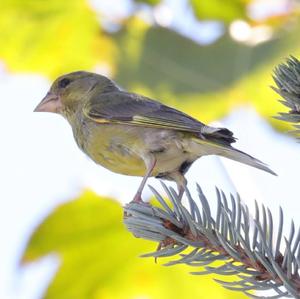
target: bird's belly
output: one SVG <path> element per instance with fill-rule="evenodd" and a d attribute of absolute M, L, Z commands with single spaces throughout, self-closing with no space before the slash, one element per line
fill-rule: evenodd
<path fill-rule="evenodd" d="M 161 139 L 161 132 L 156 136 L 156 130 L 145 130 L 142 134 L 138 134 L 131 128 L 117 127 L 107 126 L 95 131 L 91 135 L 84 151 L 97 163 L 114 172 L 134 176 L 144 176 L 146 172 L 146 168 L 144 160 L 147 155 L 153 155 L 157 161 L 151 176 L 156 176 L 161 174 L 178 170 L 185 161 L 190 159 L 190 155 L 177 146 L 176 142 L 173 142 L 171 137 L 167 136 L 167 138 Z M 151 138 L 147 138 L 150 133 Z"/>
<path fill-rule="evenodd" d="M 97 158 L 93 160 L 97 163 L 114 172 L 119 173 L 126 175 L 137 176 L 144 176 L 146 172 L 146 168 L 145 163 L 142 158 L 134 153 L 128 153 L 124 154 L 114 151 L 116 152 L 107 152 L 97 156 Z M 188 160 L 187 156 L 178 151 L 177 155 L 176 153 L 171 151 L 167 151 L 164 153 L 155 154 L 156 164 L 152 172 L 152 176 L 157 176 L 163 173 L 172 172 L 177 169 L 187 160 Z"/>
<path fill-rule="evenodd" d="M 105 155 L 104 155 L 100 158 L 96 160 L 97 163 L 114 172 L 126 175 L 137 176 L 144 176 L 146 171 L 146 168 L 144 163 L 142 159 L 137 156 L 133 155 L 127 155 L 126 157 L 117 153 L 113 154 L 109 153 Z"/>
<path fill-rule="evenodd" d="M 138 155 L 134 153 L 129 149 L 124 146 L 118 146 L 117 148 L 113 148 L 111 145 L 106 147 L 102 145 L 98 146 L 96 145 L 97 150 L 95 151 L 93 150 L 89 151 L 89 155 L 96 163 L 101 165 L 106 168 L 114 172 L 126 175 L 137 176 L 144 176 L 146 169 L 145 164 L 142 158 Z"/>
<path fill-rule="evenodd" d="M 142 147 L 141 139 L 140 141 L 132 132 L 124 127 L 116 125 L 112 126 L 103 125 L 94 127 L 91 131 L 85 133 L 85 143 L 81 146 L 78 144 L 81 149 L 96 163 L 114 172 L 134 176 L 144 176 L 146 169 L 142 156 L 137 153 L 136 148 Z"/>

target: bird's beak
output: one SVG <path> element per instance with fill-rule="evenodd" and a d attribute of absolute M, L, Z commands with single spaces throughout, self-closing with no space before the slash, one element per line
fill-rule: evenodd
<path fill-rule="evenodd" d="M 59 113 L 62 107 L 62 103 L 61 102 L 60 97 L 50 92 L 47 93 L 47 94 L 42 100 L 36 107 L 34 110 L 34 112 L 46 112 Z"/>

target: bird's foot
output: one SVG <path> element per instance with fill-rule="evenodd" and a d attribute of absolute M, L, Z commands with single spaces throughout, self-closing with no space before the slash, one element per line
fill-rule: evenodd
<path fill-rule="evenodd" d="M 138 192 L 138 194 L 137 192 L 132 201 L 132 202 L 141 203 L 145 202 L 142 200 L 141 193 Z"/>
<path fill-rule="evenodd" d="M 180 187 L 178 193 L 178 197 L 179 201 L 183 201 L 182 200 L 184 193 L 185 190 L 184 187 Z"/>

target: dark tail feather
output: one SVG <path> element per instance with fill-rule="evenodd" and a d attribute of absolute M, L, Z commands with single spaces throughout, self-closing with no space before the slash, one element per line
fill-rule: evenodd
<path fill-rule="evenodd" d="M 229 146 L 233 143 L 236 142 L 236 138 L 233 136 L 233 132 L 225 128 L 215 128 L 207 126 L 203 129 L 202 135 L 207 139 L 207 140 L 225 145 Z"/>

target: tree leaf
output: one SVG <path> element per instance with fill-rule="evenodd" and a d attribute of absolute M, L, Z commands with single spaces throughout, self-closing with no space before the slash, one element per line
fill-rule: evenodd
<path fill-rule="evenodd" d="M 63 204 L 53 211 L 36 230 L 31 237 L 23 257 L 23 263 L 31 262 L 50 254 L 56 253 L 60 260 L 60 267 L 43 298 L 51 299 L 90 298 L 104 299 L 109 298 L 121 299 L 140 298 L 162 298 L 166 299 L 187 298 L 244 298 L 244 295 L 232 293 L 224 289 L 212 281 L 211 277 L 194 277 L 188 274 L 188 268 L 180 267 L 169 268 L 161 267 L 152 260 L 137 257 L 143 252 L 149 252 L 155 250 L 150 242 L 135 239 L 127 232 L 122 223 L 122 208 L 116 201 L 102 198 L 90 192 L 85 192 L 79 198 L 67 203 Z"/>
<path fill-rule="evenodd" d="M 232 21 L 236 19 L 247 19 L 246 10 L 246 6 L 249 1 L 243 0 L 213 0 L 205 1 L 193 0 L 189 0 L 194 10 L 195 15 L 201 20 L 210 19 L 220 20 L 227 23 Z"/>
<path fill-rule="evenodd" d="M 0 20 L 0 59 L 4 60 L 11 70 L 16 71 L 25 71 L 38 72 L 54 77 L 58 74 L 64 73 L 80 69 L 90 69 L 96 66 L 96 64 L 104 63 L 112 68 L 116 51 L 112 40 L 101 32 L 96 16 L 85 0 L 63 1 L 55 0 L 47 2 L 47 5 L 41 2 L 33 0 L 24 1 L 22 0 L 4 0 L 0 2 L 1 19 Z"/>
<path fill-rule="evenodd" d="M 297 53 L 300 48 L 300 43 L 298 38 L 299 26 L 295 26 L 293 30 L 279 33 L 277 37 L 266 42 L 255 45 L 248 45 L 234 41 L 227 33 L 215 43 L 208 45 L 201 45 L 169 29 L 160 27 L 147 27 L 135 19 L 115 37 L 122 59 L 118 60 L 115 79 L 125 88 L 157 99 L 184 111 L 205 122 L 211 121 L 224 116 L 234 107 L 240 105 L 253 105 L 261 114 L 278 127 L 286 130 L 287 126 L 270 119 L 270 115 L 274 115 L 281 105 L 276 101 L 276 95 L 269 87 L 272 83 L 271 73 L 275 65 L 281 61 L 282 56 L 287 56 L 291 53 Z"/>
<path fill-rule="evenodd" d="M 154 6 L 155 5 L 159 4 L 161 1 L 162 0 L 133 0 L 137 3 L 146 3 L 146 4 Z"/>

